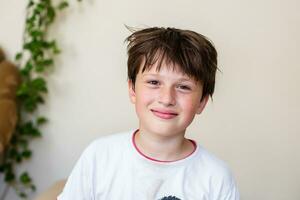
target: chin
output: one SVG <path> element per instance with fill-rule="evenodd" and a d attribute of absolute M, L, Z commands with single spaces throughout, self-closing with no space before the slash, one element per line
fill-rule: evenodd
<path fill-rule="evenodd" d="M 150 133 L 154 134 L 158 136 L 164 137 L 168 137 L 176 135 L 181 133 L 184 134 L 185 132 L 185 130 L 179 131 L 179 129 L 174 127 L 162 126 L 158 125 L 154 127 L 149 127 L 148 126 L 147 131 Z"/>

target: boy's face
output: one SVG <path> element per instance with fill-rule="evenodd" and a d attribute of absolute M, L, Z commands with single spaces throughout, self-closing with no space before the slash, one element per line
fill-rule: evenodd
<path fill-rule="evenodd" d="M 142 74 L 142 67 L 137 75 L 135 85 L 129 80 L 129 93 L 131 101 L 135 106 L 139 121 L 139 127 L 141 132 L 146 132 L 162 136 L 174 136 L 180 134 L 184 134 L 186 129 L 192 121 L 195 115 L 201 113 L 207 103 L 208 97 L 205 97 L 201 102 L 202 92 L 202 85 L 190 77 L 179 71 L 179 67 L 175 65 L 175 70 L 164 62 L 163 62 L 159 71 L 156 70 L 157 63 L 152 66 L 149 71 L 145 70 Z"/>

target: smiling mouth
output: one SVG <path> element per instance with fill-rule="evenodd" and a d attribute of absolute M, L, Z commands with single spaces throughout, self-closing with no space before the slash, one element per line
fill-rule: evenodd
<path fill-rule="evenodd" d="M 151 109 L 151 112 L 156 116 L 162 119 L 170 119 L 174 118 L 179 114 L 172 112 L 168 112 L 155 110 Z"/>

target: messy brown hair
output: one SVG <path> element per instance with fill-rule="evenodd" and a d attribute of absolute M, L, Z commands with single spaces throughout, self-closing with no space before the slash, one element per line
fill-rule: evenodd
<path fill-rule="evenodd" d="M 134 84 L 142 63 L 144 64 L 142 71 L 148 70 L 158 61 L 157 70 L 159 70 L 163 61 L 164 61 L 174 67 L 176 63 L 182 72 L 197 81 L 203 85 L 203 90 L 202 99 L 207 95 L 212 96 L 215 85 L 215 78 L 217 67 L 217 52 L 213 44 L 205 36 L 190 30 L 184 30 L 173 28 L 167 28 L 153 27 L 139 30 L 129 29 L 134 32 L 124 41 L 128 42 L 127 50 L 128 56 L 128 60 L 127 64 L 128 68 L 128 79 Z"/>

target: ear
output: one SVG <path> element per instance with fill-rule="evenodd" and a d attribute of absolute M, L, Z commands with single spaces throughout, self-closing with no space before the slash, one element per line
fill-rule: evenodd
<path fill-rule="evenodd" d="M 131 80 L 128 80 L 128 88 L 129 96 L 131 103 L 135 104 L 136 100 L 136 95 L 134 85 Z"/>
<path fill-rule="evenodd" d="M 208 101 L 209 97 L 209 95 L 206 95 L 200 102 L 198 108 L 197 107 L 197 112 L 195 113 L 200 114 L 201 114 L 205 107 Z"/>

